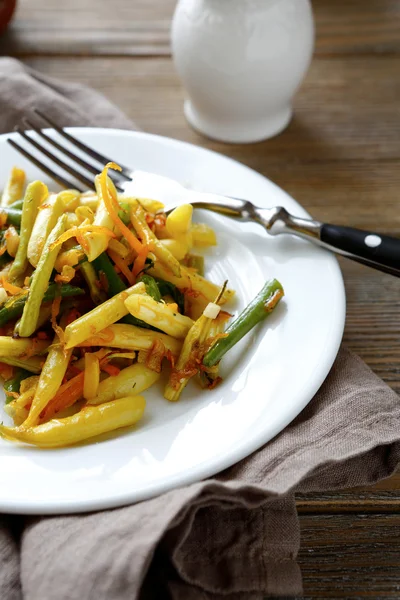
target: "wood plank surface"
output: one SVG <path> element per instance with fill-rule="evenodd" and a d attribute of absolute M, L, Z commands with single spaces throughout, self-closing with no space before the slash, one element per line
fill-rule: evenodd
<path fill-rule="evenodd" d="M 0 51 L 20 56 L 35 54 L 80 55 L 132 55 L 168 55 L 170 51 L 169 33 L 171 20 L 176 2 L 172 0 L 112 0 L 112 11 L 109 2 L 94 0 L 60 2 L 59 0 L 20 0 L 16 20 L 0 43 Z M 316 55 L 349 54 L 398 53 L 400 49 L 400 8 L 398 0 L 371 0 L 363 3 L 358 0 L 314 0 L 313 5 L 316 22 Z"/>
<path fill-rule="evenodd" d="M 316 59 L 295 101 L 295 115 L 289 127 L 278 137 L 258 144 L 232 145 L 209 141 L 189 128 L 182 111 L 183 92 L 170 58 L 87 58 L 35 57 L 25 59 L 26 64 L 59 78 L 85 83 L 104 93 L 144 130 L 196 143 L 230 156 L 270 176 L 274 176 L 273 168 L 285 169 L 286 180 L 297 186 L 290 172 L 294 165 L 306 165 L 311 162 L 308 188 L 333 185 L 346 196 L 353 187 L 363 185 L 361 169 L 368 179 L 362 187 L 367 193 L 372 177 L 367 160 L 373 160 L 373 168 L 378 171 L 383 160 L 388 162 L 384 166 L 389 177 L 388 183 L 397 184 L 400 178 L 395 163 L 400 157 L 400 83 L 400 56 L 378 57 L 357 57 Z M 319 170 L 326 163 L 335 163 L 342 179 L 339 183 L 333 178 L 319 177 Z M 319 202 L 330 202 L 326 195 Z M 359 205 L 364 205 L 360 196 Z M 393 169 L 389 172 L 391 161 Z"/>
<path fill-rule="evenodd" d="M 400 236 L 400 0 L 313 0 L 316 23 L 316 55 L 305 82 L 296 98 L 294 118 L 286 131 L 272 140 L 252 145 L 227 145 L 205 139 L 187 126 L 182 111 L 183 93 L 170 58 L 169 31 L 175 0 L 67 0 L 21 0 L 13 25 L 0 40 L 0 53 L 21 57 L 29 65 L 49 75 L 87 84 L 102 92 L 125 111 L 143 130 L 184 140 L 215 150 L 238 160 L 264 174 L 286 190 L 320 220 L 340 223 Z M 400 473 L 370 488 L 298 495 L 297 499 L 302 531 L 300 562 L 304 577 L 305 600 L 321 598 L 400 598 Z M 347 296 L 347 319 L 344 340 L 381 377 L 400 393 L 400 297 L 399 280 L 341 258 Z"/>
<path fill-rule="evenodd" d="M 352 598 L 400 598 L 400 569 L 399 565 L 400 543 L 399 514 L 376 513 L 378 514 L 359 514 L 323 515 L 303 515 L 300 520 L 301 525 L 302 545 L 299 560 L 303 575 L 305 599 Z"/>

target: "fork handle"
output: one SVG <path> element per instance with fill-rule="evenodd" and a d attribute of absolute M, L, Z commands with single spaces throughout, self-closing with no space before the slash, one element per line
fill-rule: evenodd
<path fill-rule="evenodd" d="M 336 253 L 381 271 L 400 277 L 400 239 L 354 228 L 323 223 L 309 219 L 305 219 L 292 216 L 284 209 L 280 209 L 268 227 L 269 232 L 273 234 L 290 233 L 309 240 Z"/>
<path fill-rule="evenodd" d="M 387 272 L 400 277 L 400 239 L 371 232 L 348 227 L 329 224 L 322 224 L 320 230 L 320 241 L 322 245 L 326 246 L 335 251 L 354 260 L 382 271 Z"/>

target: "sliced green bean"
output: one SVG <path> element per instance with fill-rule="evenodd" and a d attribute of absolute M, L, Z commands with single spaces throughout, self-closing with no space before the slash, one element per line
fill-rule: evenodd
<path fill-rule="evenodd" d="M 61 236 L 65 229 L 66 216 L 62 215 L 48 237 L 45 244 L 36 269 L 33 274 L 27 301 L 24 308 L 18 332 L 21 337 L 29 337 L 35 331 L 39 315 L 40 309 L 56 259 L 61 247 L 60 244 L 51 249 L 52 244 Z"/>
<path fill-rule="evenodd" d="M 151 276 L 146 274 L 142 274 L 138 279 L 137 282 L 141 281 L 145 284 L 147 293 L 149 295 L 155 300 L 158 302 L 161 300 L 161 294 L 158 286 L 155 279 Z"/>
<path fill-rule="evenodd" d="M 228 351 L 237 343 L 254 327 L 268 316 L 274 309 L 284 294 L 282 285 L 275 279 L 266 282 L 263 288 L 253 300 L 242 312 L 237 318 L 226 330 L 227 337 L 221 338 L 214 344 L 204 357 L 203 362 L 204 366 L 211 367 L 218 363 L 225 354 Z"/>
<path fill-rule="evenodd" d="M 98 280 L 97 275 L 95 268 L 91 262 L 83 261 L 79 266 L 83 276 L 88 286 L 90 295 L 92 300 L 94 304 L 98 305 L 104 302 L 107 298 L 106 294 L 100 289 L 97 284 Z"/>
<path fill-rule="evenodd" d="M 184 296 L 182 292 L 172 283 L 158 278 L 154 278 L 156 282 L 160 292 L 161 297 L 167 296 L 171 296 L 176 304 L 178 305 L 179 310 L 181 314 L 184 314 Z"/>
<path fill-rule="evenodd" d="M 14 399 L 14 396 L 9 394 L 8 392 L 19 393 L 20 389 L 20 385 L 23 380 L 31 376 L 31 372 L 21 368 L 17 368 L 17 369 L 13 377 L 5 382 L 4 382 L 3 386 L 6 393 L 6 405 Z"/>
<path fill-rule="evenodd" d="M 2 207 L 4 208 L 0 208 L 0 214 L 2 214 L 6 215 L 7 219 L 7 224 L 10 224 L 20 228 L 22 215 L 22 211 L 21 209 L 17 209 L 13 207 Z"/>
<path fill-rule="evenodd" d="M 108 283 L 108 289 L 107 293 L 109 297 L 111 297 L 127 289 L 127 287 L 116 272 L 110 259 L 104 251 L 96 259 L 92 261 L 92 263 L 99 274 L 102 272 Z M 148 329 L 154 329 L 149 325 L 131 315 L 126 315 L 120 322 L 133 325 Z"/>
<path fill-rule="evenodd" d="M 28 297 L 28 292 L 14 297 L 10 298 L 0 310 L 0 326 L 4 325 L 9 321 L 17 319 L 21 316 Z M 43 303 L 48 302 L 53 300 L 57 295 L 61 295 L 63 297 L 67 297 L 83 295 L 86 292 L 81 288 L 65 284 L 60 287 L 56 284 L 50 284 L 45 293 L 43 299 Z"/>
<path fill-rule="evenodd" d="M 20 240 L 17 253 L 12 266 L 10 270 L 9 277 L 11 281 L 15 281 L 23 275 L 28 265 L 27 250 L 30 237 L 40 204 L 44 199 L 48 192 L 47 187 L 41 181 L 35 181 L 28 186 L 25 194 L 21 220 Z"/>
<path fill-rule="evenodd" d="M 119 218 L 122 220 L 125 225 L 130 225 L 131 221 L 130 220 L 129 211 L 130 213 L 130 207 L 128 203 L 125 203 L 121 202 L 120 205 L 120 209 L 118 213 Z"/>
<path fill-rule="evenodd" d="M 122 280 L 118 275 L 115 270 L 112 263 L 107 254 L 103 252 L 94 260 L 92 262 L 98 274 L 103 273 L 108 283 L 108 288 L 107 292 L 109 297 L 111 297 L 122 291 L 126 290 L 126 287 Z"/>
<path fill-rule="evenodd" d="M 24 199 L 22 198 L 18 200 L 17 200 L 11 204 L 10 204 L 8 208 L 19 210 L 22 210 L 23 206 Z"/>

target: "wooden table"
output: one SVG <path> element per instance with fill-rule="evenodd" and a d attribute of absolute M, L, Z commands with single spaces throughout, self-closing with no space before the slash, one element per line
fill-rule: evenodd
<path fill-rule="evenodd" d="M 0 41 L 0 52 L 18 57 L 27 64 L 47 74 L 85 83 L 103 92 L 144 130 L 192 142 L 231 156 L 266 175 L 290 193 L 318 219 L 400 235 L 400 0 L 314 0 L 317 27 L 316 55 L 306 81 L 296 99 L 294 119 L 288 129 L 275 139 L 254 145 L 224 145 L 205 139 L 190 129 L 182 114 L 183 93 L 171 62 L 169 42 L 169 26 L 175 0 L 21 0 L 13 26 Z M 306 598 L 400 598 L 400 479 L 398 475 L 372 488 L 338 493 L 309 495 L 298 498 L 303 540 L 300 556 Z M 347 322 L 344 342 L 367 362 L 373 370 L 396 390 L 400 392 L 400 284 L 398 280 L 348 261 L 341 261 L 347 290 Z"/>

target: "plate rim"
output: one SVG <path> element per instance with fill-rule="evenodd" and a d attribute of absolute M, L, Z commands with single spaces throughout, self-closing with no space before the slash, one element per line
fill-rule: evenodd
<path fill-rule="evenodd" d="M 313 383 L 307 387 L 306 394 L 303 389 L 298 395 L 295 409 L 290 416 L 286 415 L 277 422 L 273 430 L 266 435 L 267 439 L 263 439 L 261 434 L 243 443 L 236 449 L 229 451 L 226 456 L 221 458 L 218 453 L 212 460 L 207 460 L 205 465 L 196 465 L 194 472 L 169 476 L 167 481 L 159 483 L 156 482 L 146 485 L 146 489 L 136 494 L 135 489 L 125 492 L 119 492 L 115 498 L 84 499 L 60 502 L 57 507 L 54 500 L 38 502 L 15 501 L 11 504 L 0 500 L 0 512 L 11 514 L 22 513 L 32 515 L 45 514 L 49 515 L 60 514 L 75 514 L 120 507 L 155 497 L 173 489 L 191 485 L 213 476 L 236 464 L 258 450 L 286 428 L 306 407 L 323 384 L 337 356 L 343 337 L 346 315 L 346 293 L 342 273 L 338 262 L 334 254 L 326 251 L 326 259 L 331 262 L 332 273 L 335 277 L 339 302 L 336 317 L 338 322 L 334 332 L 335 338 L 321 358 L 318 369 L 319 377 L 313 379 Z M 65 127 L 66 131 L 72 134 L 77 133 L 116 134 L 124 137 L 145 138 L 166 144 L 203 152 L 223 159 L 246 170 L 286 195 L 298 208 L 302 216 L 310 216 L 303 206 L 282 188 L 267 177 L 257 171 L 235 159 L 213 150 L 188 142 L 156 134 L 133 130 L 101 127 Z M 18 132 L 0 134 L 0 144 L 9 137 L 18 138 Z"/>

